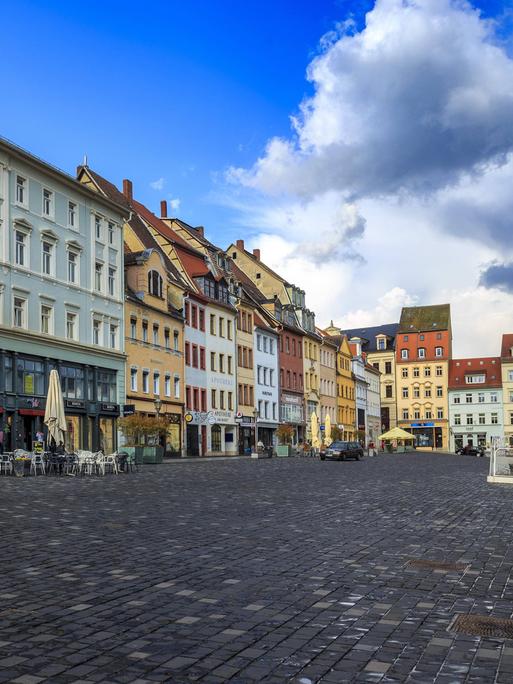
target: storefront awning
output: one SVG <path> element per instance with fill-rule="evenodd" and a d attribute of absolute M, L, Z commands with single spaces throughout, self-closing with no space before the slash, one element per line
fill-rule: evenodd
<path fill-rule="evenodd" d="M 17 410 L 20 415 L 33 416 L 43 416 L 45 415 L 45 411 L 40 409 L 25 409 L 21 408 Z"/>

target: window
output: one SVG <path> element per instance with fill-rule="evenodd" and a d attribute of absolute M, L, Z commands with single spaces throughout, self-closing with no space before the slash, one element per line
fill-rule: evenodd
<path fill-rule="evenodd" d="M 200 347 L 199 349 L 200 369 L 205 370 L 206 370 L 206 351 L 204 347 Z"/>
<path fill-rule="evenodd" d="M 157 325 L 153 325 L 153 344 L 154 346 L 158 346 L 159 344 L 159 326 Z"/>
<path fill-rule="evenodd" d="M 16 179 L 16 202 L 23 205 L 26 204 L 26 194 L 27 182 L 25 178 L 17 174 Z"/>
<path fill-rule="evenodd" d="M 431 368 L 430 366 L 426 366 L 425 368 L 424 366 L 424 376 L 426 377 L 430 377 L 431 375 Z"/>
<path fill-rule="evenodd" d="M 43 214 L 49 217 L 53 216 L 53 192 L 47 189 L 43 189 Z"/>
<path fill-rule="evenodd" d="M 402 397 L 404 398 L 408 398 L 409 394 L 409 391 L 407 387 L 403 387 L 402 390 Z"/>
<path fill-rule="evenodd" d="M 187 325 L 190 325 L 190 306 L 189 302 L 185 302 L 184 307 L 184 315 L 185 321 Z"/>
<path fill-rule="evenodd" d="M 180 399 L 180 379 L 178 375 L 175 375 L 173 380 L 174 384 L 174 397 L 178 399 L 179 397 Z M 204 391 L 203 389 L 202 392 Z"/>
<path fill-rule="evenodd" d="M 473 399 L 472 394 L 470 393 L 468 393 L 465 395 L 466 403 L 472 403 Z"/>
<path fill-rule="evenodd" d="M 383 338 L 379 338 L 378 341 L 378 350 L 385 350 L 386 348 L 386 340 Z"/>
<path fill-rule="evenodd" d="M 393 391 L 392 385 L 386 385 L 385 388 L 385 397 L 388 398 L 392 398 L 392 389 Z"/>
<path fill-rule="evenodd" d="M 415 398 L 419 398 L 420 396 L 420 390 L 418 386 L 413 388 L 413 397 Z"/>
<path fill-rule="evenodd" d="M 436 396 L 438 397 L 442 397 L 443 395 L 443 387 L 439 386 L 437 386 L 436 389 Z"/>
<path fill-rule="evenodd" d="M 420 420 L 420 412 L 417 408 L 417 410 L 414 410 L 414 419 L 418 420 L 419 418 Z"/>
<path fill-rule="evenodd" d="M 513 412 L 510 412 L 509 415 L 510 424 L 512 424 L 513 426 Z"/>
<path fill-rule="evenodd" d="M 439 377 L 443 375 L 443 370 L 442 366 L 436 366 L 436 371 L 435 375 Z"/>
<path fill-rule="evenodd" d="M 404 378 L 408 378 L 408 370 L 407 368 L 403 368 L 401 374 L 403 379 Z"/>
<path fill-rule="evenodd" d="M 148 323 L 147 321 L 143 321 L 142 324 L 142 341 L 145 343 L 149 342 L 148 341 Z"/>
<path fill-rule="evenodd" d="M 76 339 L 77 318 L 77 314 L 73 312 L 66 312 L 66 337 L 72 340 Z"/>
<path fill-rule="evenodd" d="M 221 390 L 220 391 L 220 409 L 224 410 L 225 408 L 225 391 Z"/>
<path fill-rule="evenodd" d="M 491 416 L 491 424 L 498 424 L 498 414 L 496 413 L 492 413 Z"/>
<path fill-rule="evenodd" d="M 385 364 L 385 374 L 391 374 L 392 372 L 392 363 L 388 361 L 386 361 Z"/>
<path fill-rule="evenodd" d="M 420 375 L 420 369 L 418 367 L 414 367 L 413 370 L 413 377 L 419 377 Z"/>
<path fill-rule="evenodd" d="M 425 358 L 425 348 L 418 348 L 418 358 Z"/>
<path fill-rule="evenodd" d="M 478 403 L 484 403 L 485 399 L 485 395 L 483 392 L 479 392 L 478 395 Z M 511 396 L 510 399 L 511 401 Z"/>
<path fill-rule="evenodd" d="M 42 273 L 46 275 L 52 275 L 52 265 L 53 247 L 52 243 L 47 241 L 42 241 Z"/>
<path fill-rule="evenodd" d="M 403 421 L 404 420 L 408 420 L 409 418 L 409 414 L 408 409 L 403 409 L 402 414 Z"/>
<path fill-rule="evenodd" d="M 425 388 L 425 398 L 430 398 L 431 396 L 431 388 Z"/>
<path fill-rule="evenodd" d="M 372 366 L 379 371 L 380 367 L 380 366 L 379 362 L 374 362 L 373 361 Z"/>
<path fill-rule="evenodd" d="M 215 352 L 211 352 L 210 355 L 210 370 L 212 371 L 216 371 L 215 354 Z"/>
<path fill-rule="evenodd" d="M 179 351 L 179 334 L 178 330 L 174 330 L 173 332 L 174 350 L 175 351 Z"/>
<path fill-rule="evenodd" d="M 419 337 L 420 341 L 424 341 L 424 334 L 420 334 Z"/>
<path fill-rule="evenodd" d="M 210 334 L 212 335 L 216 335 L 215 319 L 215 315 L 214 314 L 210 314 Z"/>
<path fill-rule="evenodd" d="M 138 372 L 136 368 L 131 368 L 130 373 L 131 382 L 130 386 L 132 391 L 136 392 L 137 390 L 137 376 Z"/>
<path fill-rule="evenodd" d="M 444 413 L 443 408 L 438 408 L 437 411 L 437 418 L 439 419 L 443 419 L 444 415 Z"/>
<path fill-rule="evenodd" d="M 472 425 L 473 423 L 473 415 L 471 414 L 466 414 L 466 424 L 468 425 Z"/>
<path fill-rule="evenodd" d="M 19 230 L 15 230 L 15 260 L 17 265 L 23 266 L 27 265 L 26 262 L 26 247 L 27 235 L 23 232 Z"/>
<path fill-rule="evenodd" d="M 460 395 L 454 395 L 453 399 L 453 403 L 458 404 L 460 403 Z"/>
<path fill-rule="evenodd" d="M 153 296 L 160 298 L 164 297 L 163 296 L 163 280 L 161 276 L 158 272 L 154 270 L 150 270 L 148 273 L 148 293 Z"/>
<path fill-rule="evenodd" d="M 118 326 L 115 324 L 110 324 L 109 329 L 109 337 L 110 347 L 114 349 L 117 347 L 117 336 Z"/>
<path fill-rule="evenodd" d="M 224 365 L 224 354 L 219 354 L 219 371 L 220 373 L 224 373 L 225 372 Z"/>
<path fill-rule="evenodd" d="M 189 342 L 185 342 L 185 363 L 186 365 L 190 365 L 190 344 Z"/>
<path fill-rule="evenodd" d="M 432 419 L 432 411 L 430 409 L 426 409 L 425 414 L 425 418 L 429 420 L 430 419 Z"/>
<path fill-rule="evenodd" d="M 216 391 L 215 389 L 211 389 L 211 405 L 213 409 L 216 409 L 217 407 Z"/>
<path fill-rule="evenodd" d="M 232 321 L 228 319 L 227 320 L 227 338 L 230 340 L 232 340 Z"/>
<path fill-rule="evenodd" d="M 46 334 L 53 334 L 53 327 L 52 323 L 53 315 L 53 308 L 48 305 L 42 304 L 41 307 L 41 326 L 40 324 L 41 333 Z"/>
<path fill-rule="evenodd" d="M 77 219 L 76 212 L 77 208 L 76 204 L 70 201 L 68 203 L 68 226 L 72 228 L 76 227 Z"/>
<path fill-rule="evenodd" d="M 404 335 L 403 337 L 403 341 L 406 342 L 407 342 L 409 338 L 408 339 L 408 335 Z"/>
<path fill-rule="evenodd" d="M 484 425 L 485 423 L 485 414 L 480 413 L 478 416 L 478 422 L 480 425 Z"/>
<path fill-rule="evenodd" d="M 164 345 L 166 350 L 169 350 L 170 348 L 170 332 L 169 328 L 165 328 L 164 331 Z"/>
<path fill-rule="evenodd" d="M 260 334 L 257 334 L 257 348 L 260 352 L 261 350 L 262 338 Z"/>
<path fill-rule="evenodd" d="M 513 370 L 509 370 L 508 373 L 508 381 L 513 381 Z"/>
<path fill-rule="evenodd" d="M 199 308 L 199 327 L 200 331 L 205 331 L 205 311 L 203 308 Z"/>
<path fill-rule="evenodd" d="M 116 269 L 112 267 L 108 267 L 108 292 L 110 296 L 114 296 L 115 294 L 115 277 Z"/>
<path fill-rule="evenodd" d="M 438 357 L 442 357 L 443 355 L 443 348 L 439 346 L 435 347 L 435 356 Z"/>
<path fill-rule="evenodd" d="M 408 349 L 401 349 L 401 359 L 405 360 L 408 359 Z"/>
<path fill-rule="evenodd" d="M 454 424 L 457 425 L 461 425 L 461 415 L 459 414 L 455 414 L 454 417 Z"/>
<path fill-rule="evenodd" d="M 142 375 L 142 391 L 145 393 L 149 393 L 149 371 L 147 370 L 143 370 Z"/>
<path fill-rule="evenodd" d="M 153 393 L 157 395 L 160 394 L 160 376 L 159 372 L 155 371 L 154 370 L 153 379 Z"/>
<path fill-rule="evenodd" d="M 466 384 L 480 384 L 484 383 L 486 378 L 484 374 L 476 374 L 472 375 L 465 375 L 465 380 Z"/>
<path fill-rule="evenodd" d="M 198 307 L 195 305 L 191 305 L 191 325 L 192 327 L 197 329 L 198 327 Z"/>
<path fill-rule="evenodd" d="M 114 225 L 111 221 L 108 224 L 108 241 L 110 245 L 114 245 Z"/>
<path fill-rule="evenodd" d="M 14 308 L 13 323 L 14 327 L 19 328 L 26 328 L 25 311 L 26 304 L 26 300 L 21 297 L 14 297 Z"/>
<path fill-rule="evenodd" d="M 97 262 L 96 261 L 95 268 L 95 290 L 100 292 L 102 288 L 102 273 L 103 267 L 101 263 Z"/>
<path fill-rule="evenodd" d="M 271 338 L 269 338 L 269 353 L 272 355 L 274 355 L 274 340 Z M 300 355 L 300 343 L 298 340 L 298 355 Z"/>
<path fill-rule="evenodd" d="M 21 358 L 16 359 L 16 370 L 18 390 L 19 394 L 39 395 L 43 395 L 45 388 L 44 378 L 45 380 L 44 365 L 42 362 Z M 6 357 L 6 386 L 12 389 L 12 360 Z"/>
<path fill-rule="evenodd" d="M 78 255 L 75 251 L 68 250 L 67 255 L 67 262 L 68 282 L 73 283 L 77 283 L 78 270 L 77 265 L 78 267 Z"/>
<path fill-rule="evenodd" d="M 99 216 L 95 216 L 95 236 L 97 240 L 101 240 L 102 235 L 101 232 L 101 219 Z"/>
<path fill-rule="evenodd" d="M 194 344 L 192 344 L 191 351 L 191 363 L 192 367 L 197 368 L 199 367 L 199 365 L 198 346 Z"/>
<path fill-rule="evenodd" d="M 221 427 L 218 425 L 213 425 L 211 431 L 211 445 L 212 451 L 221 451 L 222 446 L 221 431 Z"/>
<path fill-rule="evenodd" d="M 93 320 L 92 335 L 92 340 L 93 344 L 98 345 L 100 345 L 101 333 L 101 322 L 97 319 Z"/>
<path fill-rule="evenodd" d="M 228 355 L 230 356 L 227 356 L 227 362 L 228 364 L 227 371 L 230 376 L 233 372 L 232 363 L 232 356 Z"/>
<path fill-rule="evenodd" d="M 273 369 L 269 369 L 269 384 L 270 386 L 274 386 L 274 371 Z"/>
<path fill-rule="evenodd" d="M 498 400 L 498 396 L 496 392 L 491 392 L 490 395 L 490 400 L 492 403 L 496 403 Z"/>
<path fill-rule="evenodd" d="M 224 338 L 224 319 L 223 317 L 219 317 L 219 336 L 223 338 Z"/>
<path fill-rule="evenodd" d="M 164 380 L 164 394 L 169 397 L 171 393 L 171 378 L 169 374 L 166 374 Z"/>

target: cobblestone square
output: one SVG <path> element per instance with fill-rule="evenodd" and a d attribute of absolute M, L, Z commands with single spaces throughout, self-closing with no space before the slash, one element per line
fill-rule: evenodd
<path fill-rule="evenodd" d="M 513 678 L 513 641 L 455 634 L 448 629 L 458 612 L 509 618 L 513 613 L 512 545 L 513 487 L 486 484 L 488 459 L 417 453 L 367 458 L 359 462 L 324 462 L 312 459 L 190 461 L 144 467 L 139 474 L 93 478 L 0 478 L 0 542 L 2 550 L 0 593 L 0 682 L 53 683 L 139 682 L 255 682 L 299 684 L 357 682 L 511 682 Z M 413 558 L 462 565 L 457 571 L 407 565 Z"/>

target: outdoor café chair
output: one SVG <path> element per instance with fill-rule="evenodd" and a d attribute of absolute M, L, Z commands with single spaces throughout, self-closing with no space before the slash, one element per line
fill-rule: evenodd
<path fill-rule="evenodd" d="M 13 474 L 13 465 L 11 456 L 7 454 L 3 454 L 0 458 L 0 474 L 4 473 Z"/>
<path fill-rule="evenodd" d="M 30 469 L 31 474 L 37 475 L 39 470 L 41 474 L 45 475 L 45 462 L 42 454 L 33 454 L 31 458 L 31 462 Z"/>

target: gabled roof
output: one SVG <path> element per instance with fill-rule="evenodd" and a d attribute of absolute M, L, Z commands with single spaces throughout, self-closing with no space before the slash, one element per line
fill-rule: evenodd
<path fill-rule="evenodd" d="M 405 333 L 412 332 L 423 332 L 432 331 L 449 330 L 451 326 L 450 309 L 450 304 L 443 304 L 439 305 L 435 305 L 412 307 L 403 307 L 399 325 L 397 332 Z"/>
<path fill-rule="evenodd" d="M 382 334 L 391 340 L 392 343 L 388 349 L 395 349 L 395 339 L 399 324 L 397 323 L 392 323 L 390 324 L 384 324 L 380 325 L 354 329 L 346 329 L 342 331 L 349 339 L 353 337 L 360 337 L 363 341 L 363 350 L 370 353 L 383 350 L 377 350 L 377 343 L 376 336 Z"/>
<path fill-rule="evenodd" d="M 505 359 L 509 359 L 513 360 L 513 356 L 511 352 L 513 345 L 513 334 L 503 334 L 502 338 L 501 351 L 501 358 Z"/>
<path fill-rule="evenodd" d="M 155 307 L 139 297 L 135 291 L 127 285 L 125 283 L 125 299 L 145 308 L 150 309 L 160 314 L 166 314 L 166 313 L 174 318 L 182 321 L 185 319 L 182 311 L 173 307 L 168 301 L 167 307 L 167 311 Z"/>
<path fill-rule="evenodd" d="M 292 284 L 286 280 L 281 276 L 274 271 L 262 261 L 256 258 L 254 254 L 245 249 L 240 249 L 237 244 L 231 243 L 226 250 L 227 254 L 230 250 L 234 249 L 242 252 L 255 263 L 259 264 L 271 275 L 280 281 L 286 286 L 291 286 Z"/>
<path fill-rule="evenodd" d="M 501 369 L 501 361 L 500 357 L 485 357 L 481 358 L 454 359 L 449 362 L 449 389 L 456 389 L 477 390 L 487 388 L 499 388 L 502 386 Z M 471 375 L 485 374 L 485 383 L 466 383 L 465 376 Z"/>

